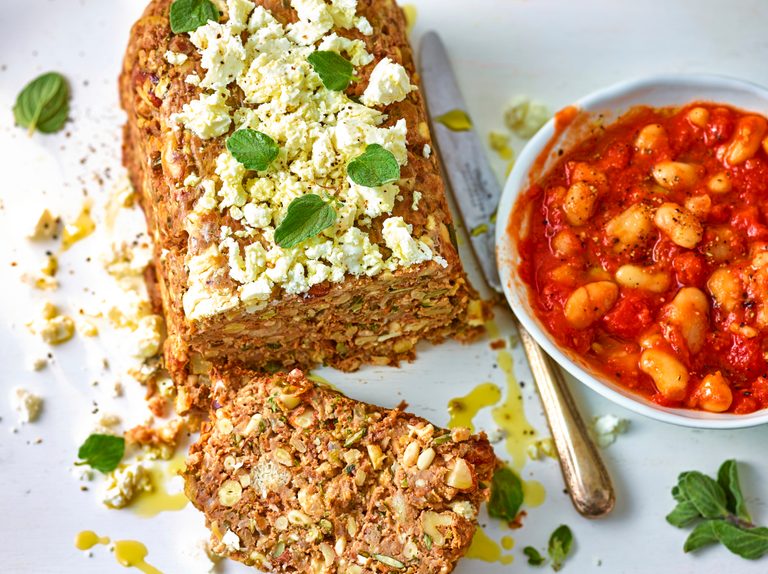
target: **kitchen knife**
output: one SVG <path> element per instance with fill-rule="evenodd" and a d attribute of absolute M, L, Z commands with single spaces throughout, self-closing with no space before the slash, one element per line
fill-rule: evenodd
<path fill-rule="evenodd" d="M 422 84 L 441 162 L 476 256 L 488 285 L 498 293 L 503 293 L 496 260 L 495 237 L 495 214 L 501 193 L 500 187 L 484 153 L 482 142 L 469 121 L 459 126 L 455 120 L 468 117 L 468 110 L 460 90 L 444 45 L 436 32 L 428 32 L 423 36 L 420 46 L 420 69 Z M 560 370 L 518 322 L 517 326 L 539 392 L 554 441 L 566 485 L 575 507 L 582 515 L 592 518 L 605 515 L 613 508 L 615 497 L 609 475 L 577 409 Z"/>

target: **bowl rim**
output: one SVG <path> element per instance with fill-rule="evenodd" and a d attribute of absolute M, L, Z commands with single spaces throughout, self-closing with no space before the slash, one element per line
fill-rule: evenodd
<path fill-rule="evenodd" d="M 553 359 L 577 380 L 605 398 L 631 411 L 659 421 L 686 427 L 710 429 L 727 429 L 746 428 L 768 423 L 768 409 L 742 415 L 711 413 L 690 409 L 662 407 L 626 389 L 626 394 L 618 391 L 570 358 L 553 340 L 534 315 L 518 302 L 519 288 L 524 290 L 523 297 L 528 299 L 528 287 L 521 281 L 512 281 L 518 277 L 516 266 L 510 259 L 514 239 L 505 232 L 519 195 L 528 187 L 529 173 L 534 163 L 555 134 L 555 120 L 553 116 L 524 147 L 505 183 L 498 210 L 498 220 L 501 224 L 496 226 L 497 263 L 506 299 L 521 324 Z M 750 94 L 765 101 L 768 113 L 768 89 L 754 82 L 720 74 L 666 74 L 626 80 L 593 91 L 572 104 L 582 113 L 617 108 L 610 105 L 611 101 L 651 88 L 684 88 L 727 89 Z"/>

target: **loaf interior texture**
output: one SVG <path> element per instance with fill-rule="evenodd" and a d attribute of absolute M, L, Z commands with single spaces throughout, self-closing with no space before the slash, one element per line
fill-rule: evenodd
<path fill-rule="evenodd" d="M 471 435 L 468 429 L 443 430 L 399 408 L 384 409 L 348 398 L 331 389 L 311 382 L 299 370 L 267 377 L 237 369 L 213 375 L 215 401 L 209 422 L 204 425 L 199 441 L 192 446 L 185 471 L 186 496 L 204 513 L 211 531 L 213 550 L 268 572 L 359 574 L 396 571 L 411 574 L 443 574 L 451 572 L 472 541 L 479 505 L 485 500 L 497 461 L 485 434 Z"/>
<path fill-rule="evenodd" d="M 452 221 L 431 137 L 402 11 L 392 0 L 329 1 L 315 0 L 227 0 L 218 23 L 211 22 L 190 33 L 172 33 L 169 22 L 170 0 L 153 0 L 132 30 L 120 80 L 121 101 L 128 118 L 124 132 L 124 160 L 143 207 L 156 250 L 153 278 L 169 329 L 163 356 L 177 387 L 179 411 L 206 406 L 210 390 L 206 374 L 213 364 L 241 365 L 265 371 L 325 364 L 350 372 L 363 364 L 392 365 L 413 358 L 417 341 L 471 340 L 479 334 L 490 311 L 468 282 L 458 256 Z M 282 249 L 273 236 L 293 199 L 309 194 L 316 194 L 338 211 L 334 225 L 299 245 Z M 373 144 L 382 146 L 396 157 L 401 173 L 398 181 L 368 189 L 347 179 L 346 165 Z M 266 171 L 247 170 L 228 150 L 226 140 L 234 131 L 246 128 L 269 134 L 281 151 Z M 307 61 L 311 51 L 335 51 L 353 63 L 355 78 L 344 92 L 327 89 Z"/>

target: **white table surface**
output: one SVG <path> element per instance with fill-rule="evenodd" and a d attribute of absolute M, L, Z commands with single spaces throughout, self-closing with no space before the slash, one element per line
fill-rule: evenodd
<path fill-rule="evenodd" d="M 89 528 L 114 539 L 137 539 L 148 545 L 148 561 L 166 574 L 201 572 L 189 549 L 206 536 L 201 515 L 191 508 L 146 519 L 127 510 L 114 511 L 101 507 L 92 491 L 82 493 L 70 470 L 78 444 L 93 426 L 93 400 L 103 412 L 119 413 L 129 426 L 147 417 L 139 386 L 122 376 L 121 337 L 108 329 L 96 339 L 76 339 L 54 350 L 54 364 L 40 373 L 31 372 L 29 363 L 49 350 L 23 327 L 45 295 L 20 282 L 19 273 L 40 261 L 45 248 L 24 240 L 25 224 L 45 205 L 71 218 L 78 212 L 85 188 L 99 205 L 123 173 L 119 160 L 121 112 L 117 104 L 116 80 L 130 25 L 143 9 L 143 0 L 4 0 L 0 9 L 0 151 L 3 179 L 0 189 L 0 264 L 3 280 L 0 302 L 0 360 L 4 366 L 0 405 L 0 572 L 11 574 L 111 573 L 124 571 L 104 547 L 96 547 L 91 558 L 73 548 L 75 533 Z M 579 0 L 420 0 L 414 37 L 431 27 L 441 32 L 452 56 L 475 124 L 483 134 L 500 126 L 504 101 L 523 92 L 558 108 L 592 90 L 622 79 L 663 72 L 716 72 L 768 84 L 768 3 L 761 1 Z M 663 517 L 674 505 L 669 493 L 679 472 L 696 468 L 713 474 L 724 459 L 737 457 L 748 502 L 757 522 L 768 523 L 765 450 L 768 428 L 718 432 L 683 429 L 641 418 L 610 403 L 575 382 L 571 386 L 586 417 L 609 412 L 632 420 L 630 430 L 603 453 L 617 490 L 618 503 L 610 517 L 592 523 L 577 516 L 563 490 L 558 466 L 552 459 L 527 463 L 521 475 L 542 482 L 548 491 L 544 505 L 529 509 L 522 529 L 511 532 L 515 542 L 513 565 L 464 559 L 456 570 L 461 574 L 529 571 L 520 549 L 529 544 L 542 548 L 550 532 L 562 522 L 572 526 L 576 549 L 563 571 L 575 573 L 755 573 L 768 571 L 768 561 L 747 562 L 715 547 L 691 556 L 681 552 L 687 532 L 667 525 Z M 326 369 L 319 373 L 356 398 L 391 407 L 405 398 L 415 412 L 445 425 L 448 401 L 489 380 L 505 388 L 504 374 L 495 366 L 496 354 L 485 339 L 469 347 L 453 344 L 423 348 L 418 361 L 401 369 L 367 368 L 348 376 Z M 73 85 L 71 136 L 28 137 L 13 125 L 11 107 L 18 91 L 30 78 L 50 69 L 64 72 Z M 113 285 L 98 263 L 85 260 L 103 251 L 107 241 L 102 224 L 96 234 L 60 257 L 62 288 L 49 297 L 67 309 L 92 308 L 111 296 Z M 45 412 L 37 424 L 18 427 L 8 400 L 11 387 L 21 385 L 45 397 Z M 516 375 L 523 383 L 527 416 L 544 437 L 547 431 L 521 350 L 514 350 Z M 112 399 L 107 389 L 119 378 L 126 384 L 126 398 Z M 497 542 L 507 533 L 483 516 L 487 534 Z M 494 429 L 487 408 L 475 419 L 479 428 Z M 218 573 L 249 572 L 247 568 L 232 563 L 219 565 Z M 497 322 L 505 335 L 512 333 L 505 312 L 499 309 Z M 140 229 L 141 218 L 135 213 L 126 216 Z M 106 356 L 113 366 L 105 373 L 100 362 Z M 102 185 L 94 175 L 110 176 Z M 499 455 L 509 458 L 500 444 Z"/>

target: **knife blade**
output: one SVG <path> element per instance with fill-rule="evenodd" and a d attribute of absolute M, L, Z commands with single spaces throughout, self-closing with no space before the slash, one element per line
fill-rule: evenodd
<path fill-rule="evenodd" d="M 494 217 L 502 191 L 486 157 L 482 143 L 475 129 L 456 131 L 434 120 L 456 109 L 467 113 L 467 107 L 460 90 L 444 44 L 435 32 L 426 32 L 420 44 L 420 72 L 429 114 L 433 121 L 433 133 L 442 161 L 443 167 L 477 258 L 488 285 L 497 292 L 503 293 L 496 261 Z"/>
<path fill-rule="evenodd" d="M 420 68 L 423 89 L 441 162 L 471 241 L 474 252 L 489 286 L 498 292 L 503 292 L 495 256 L 495 224 L 493 215 L 496 211 L 501 193 L 500 187 L 485 155 L 481 140 L 473 129 L 455 131 L 437 121 L 442 115 L 455 110 L 468 112 L 445 48 L 439 36 L 434 31 L 424 34 L 420 47 Z M 577 511 L 585 517 L 592 518 L 603 516 L 611 511 L 615 502 L 615 495 L 609 474 L 588 432 L 560 370 L 523 327 L 516 322 L 552 435 L 566 486 Z M 485 231 L 481 233 L 472 232 L 479 229 Z"/>

